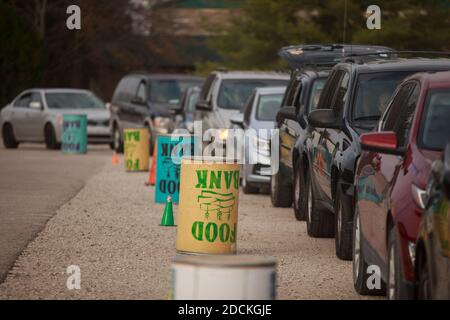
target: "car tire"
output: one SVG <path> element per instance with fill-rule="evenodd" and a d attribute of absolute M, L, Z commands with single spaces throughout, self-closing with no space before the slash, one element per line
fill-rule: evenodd
<path fill-rule="evenodd" d="M 60 148 L 60 144 L 57 141 L 56 132 L 52 124 L 47 124 L 44 129 L 44 137 L 46 148 L 50 150 L 56 150 Z"/>
<path fill-rule="evenodd" d="M 417 257 L 417 277 L 418 281 L 417 282 L 417 300 L 432 300 L 431 292 L 430 279 L 430 272 L 428 262 L 423 252 Z"/>
<path fill-rule="evenodd" d="M 395 226 L 389 231 L 388 248 L 388 262 L 387 287 L 386 296 L 388 300 L 403 300 L 406 296 L 406 292 L 403 286 L 402 281 L 402 267 L 401 263 L 400 250 L 397 233 Z"/>
<path fill-rule="evenodd" d="M 306 220 L 307 224 L 307 232 L 309 236 L 317 238 L 328 238 L 334 236 L 334 220 L 333 215 L 327 213 L 320 210 L 316 207 L 316 203 L 312 184 L 310 175 L 308 173 L 306 182 L 308 195 L 307 198 L 308 203 L 307 208 L 307 216 Z"/>
<path fill-rule="evenodd" d="M 16 139 L 15 137 L 13 128 L 11 124 L 7 123 L 3 126 L 2 131 L 2 133 L 3 143 L 6 149 L 14 149 L 18 148 L 19 144 Z"/>
<path fill-rule="evenodd" d="M 352 237 L 353 232 L 350 213 L 344 209 L 342 201 L 341 189 L 338 185 L 336 192 L 335 201 L 335 244 L 336 254 L 339 259 L 348 261 L 352 259 L 352 244 L 353 246 Z"/>
<path fill-rule="evenodd" d="M 296 161 L 294 168 L 295 168 L 294 173 L 294 194 L 293 198 L 294 206 L 294 210 L 295 216 L 298 221 L 306 221 L 306 216 L 308 205 L 307 198 L 308 194 L 305 189 L 306 185 L 305 183 L 304 170 L 302 170 L 300 161 Z"/>
<path fill-rule="evenodd" d="M 363 247 L 362 242 L 363 236 L 362 231 L 359 211 L 356 206 L 355 210 L 353 226 L 353 233 L 352 240 L 353 238 L 352 259 L 352 269 L 353 281 L 354 287 L 357 293 L 363 295 L 377 295 L 381 296 L 385 294 L 385 286 L 382 280 L 380 278 L 381 284 L 381 289 L 369 289 L 367 285 L 369 278 L 368 270 L 369 266 L 365 259 Z"/>
<path fill-rule="evenodd" d="M 284 183 L 281 178 L 281 167 L 276 175 L 271 176 L 271 202 L 274 207 L 282 207 L 287 208 L 292 206 L 293 199 L 292 188 Z"/>
<path fill-rule="evenodd" d="M 117 151 L 119 153 L 123 153 L 123 142 L 120 133 L 120 131 L 117 124 L 114 124 L 113 129 L 113 140 L 112 145 L 113 143 L 113 149 Z"/>

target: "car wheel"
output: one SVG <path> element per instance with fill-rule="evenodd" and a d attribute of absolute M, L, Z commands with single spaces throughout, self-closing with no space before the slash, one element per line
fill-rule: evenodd
<path fill-rule="evenodd" d="M 281 175 L 281 167 L 277 174 L 273 175 L 271 179 L 271 202 L 274 207 L 291 207 L 293 201 L 292 188 L 284 183 L 282 182 Z"/>
<path fill-rule="evenodd" d="M 294 210 L 295 216 L 297 220 L 302 221 L 306 220 L 306 214 L 308 206 L 307 199 L 308 194 L 305 189 L 304 174 L 303 170 L 302 170 L 300 161 L 295 162 L 294 179 Z"/>
<path fill-rule="evenodd" d="M 314 192 L 310 176 L 308 173 L 307 178 L 307 188 L 308 192 L 307 201 L 307 220 L 306 218 L 307 226 L 307 231 L 309 236 L 318 238 L 333 237 L 334 235 L 334 220 L 332 215 L 324 212 L 320 210 L 316 207 L 316 202 L 314 196 Z"/>
<path fill-rule="evenodd" d="M 117 125 L 115 124 L 113 128 L 113 143 L 114 147 L 113 147 L 118 153 L 122 153 L 123 151 L 123 142 L 121 138 L 120 131 Z"/>
<path fill-rule="evenodd" d="M 11 124 L 7 123 L 3 126 L 2 132 L 3 142 L 5 148 L 10 149 L 15 149 L 17 148 L 19 144 L 16 139 L 15 137 L 13 128 Z"/>
<path fill-rule="evenodd" d="M 430 278 L 430 274 L 428 264 L 426 259 L 423 253 L 421 253 L 419 257 L 418 255 L 417 266 L 418 270 L 417 271 L 418 279 L 417 298 L 420 300 L 432 300 L 431 293 Z"/>
<path fill-rule="evenodd" d="M 401 278 L 400 259 L 397 238 L 395 227 L 394 227 L 389 231 L 388 250 L 388 263 L 387 300 L 401 300 L 401 287 L 400 276 Z"/>
<path fill-rule="evenodd" d="M 384 284 L 381 279 L 381 289 L 370 289 L 368 286 L 369 275 L 368 271 L 369 267 L 365 259 L 364 252 L 362 244 L 363 235 L 362 231 L 359 211 L 356 206 L 355 210 L 353 226 L 353 238 L 352 263 L 352 267 L 353 281 L 354 287 L 357 292 L 362 295 L 385 295 Z"/>
<path fill-rule="evenodd" d="M 49 124 L 48 123 L 45 127 L 44 132 L 44 136 L 46 147 L 47 149 L 52 150 L 56 150 L 60 148 L 60 144 L 57 141 L 56 133 L 54 128 L 53 125 Z"/>
<path fill-rule="evenodd" d="M 335 198 L 335 243 L 336 253 L 337 257 L 343 260 L 352 260 L 352 227 L 350 215 L 343 207 L 341 191 L 340 187 L 338 185 Z"/>

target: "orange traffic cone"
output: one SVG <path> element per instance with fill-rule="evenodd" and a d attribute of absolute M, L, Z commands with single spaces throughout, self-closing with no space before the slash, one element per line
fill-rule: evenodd
<path fill-rule="evenodd" d="M 117 151 L 115 150 L 113 154 L 112 160 L 112 164 L 114 165 L 118 165 L 120 163 Z"/>
<path fill-rule="evenodd" d="M 149 175 L 149 179 L 147 183 L 145 184 L 148 186 L 154 186 L 156 183 L 156 166 L 157 150 L 156 146 L 157 144 L 155 142 L 154 152 L 152 157 L 152 161 L 150 170 Z"/>

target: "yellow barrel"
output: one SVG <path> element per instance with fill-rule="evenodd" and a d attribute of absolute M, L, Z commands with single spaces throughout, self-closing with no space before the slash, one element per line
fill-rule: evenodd
<path fill-rule="evenodd" d="M 239 196 L 239 184 L 240 168 L 239 164 L 231 164 L 223 163 L 223 159 L 208 159 L 194 158 L 194 160 L 182 159 L 181 166 L 179 211 L 176 248 L 178 252 L 198 254 L 236 254 L 236 249 Z"/>
<path fill-rule="evenodd" d="M 149 171 L 149 133 L 147 128 L 138 129 L 134 128 L 135 129 L 124 129 L 124 148 L 125 162 L 126 170 L 131 172 L 144 171 Z"/>

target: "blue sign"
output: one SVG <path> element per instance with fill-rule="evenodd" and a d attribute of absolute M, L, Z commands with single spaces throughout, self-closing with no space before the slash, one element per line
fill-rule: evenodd
<path fill-rule="evenodd" d="M 159 135 L 157 139 L 156 179 L 155 199 L 156 203 L 165 203 L 169 195 L 172 197 L 172 202 L 176 204 L 179 202 L 180 174 L 181 162 L 181 158 L 185 156 L 194 156 L 199 155 L 199 151 L 200 149 L 195 137 L 186 135 Z"/>

